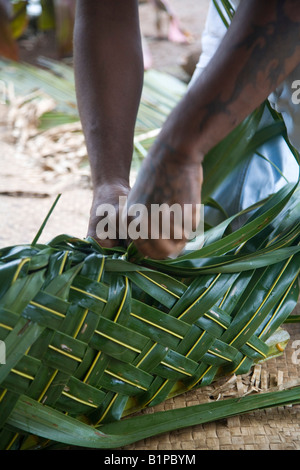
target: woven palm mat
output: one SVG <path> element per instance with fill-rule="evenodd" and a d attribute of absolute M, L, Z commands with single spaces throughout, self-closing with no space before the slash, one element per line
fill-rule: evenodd
<path fill-rule="evenodd" d="M 145 439 L 123 448 L 123 450 L 300 450 L 300 405 L 295 405 L 261 410 L 230 418 L 175 431 Z M 291 336 L 283 355 L 271 359 L 261 364 L 256 365 L 248 374 L 241 376 L 231 376 L 216 382 L 212 385 L 195 390 L 166 401 L 158 406 L 144 410 L 143 414 L 195 405 L 201 403 L 221 399 L 231 398 L 256 393 L 265 392 L 274 387 L 281 387 L 300 378 L 300 324 L 287 324 L 283 327 Z M 296 308 L 294 313 L 300 314 L 300 302 Z"/>

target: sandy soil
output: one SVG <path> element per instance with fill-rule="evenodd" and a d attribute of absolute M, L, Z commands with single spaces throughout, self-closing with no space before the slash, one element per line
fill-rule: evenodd
<path fill-rule="evenodd" d="M 40 239 L 41 242 L 47 242 L 58 234 L 65 233 L 79 237 L 85 237 L 88 222 L 91 199 L 91 190 L 86 188 L 69 175 L 61 178 L 57 181 L 45 182 L 41 170 L 37 168 L 34 161 L 30 155 L 19 155 L 16 151 L 15 144 L 9 143 L 2 126 L 0 136 L 1 151 L 0 170 L 0 247 L 22 243 L 29 243 L 34 237 L 55 198 L 58 193 L 62 193 L 60 200 Z M 175 75 L 187 81 L 188 76 L 181 66 L 188 56 L 199 53 L 201 48 L 201 36 L 208 8 L 208 0 L 171 0 L 170 2 L 179 19 L 181 28 L 188 32 L 191 41 L 186 44 L 178 44 L 167 40 L 168 24 L 166 15 L 161 16 L 161 30 L 158 34 L 156 26 L 156 16 L 152 6 L 147 3 L 140 5 L 141 30 L 146 40 L 152 56 L 152 67 Z M 31 63 L 36 63 L 36 58 L 41 55 L 56 58 L 56 53 L 53 47 L 53 34 L 48 36 L 40 37 L 32 41 L 23 41 L 20 45 L 21 59 Z M 7 112 L 2 108 L 2 118 Z"/>

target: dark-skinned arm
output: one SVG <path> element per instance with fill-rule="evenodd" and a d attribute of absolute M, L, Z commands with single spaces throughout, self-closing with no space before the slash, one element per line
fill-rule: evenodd
<path fill-rule="evenodd" d="M 274 89 L 279 86 L 300 62 L 300 3 L 296 0 L 246 0 L 241 3 L 221 44 L 211 61 L 167 119 L 159 136 L 147 156 L 129 197 L 129 206 L 136 203 L 144 203 L 148 208 L 152 204 L 192 204 L 194 208 L 201 201 L 202 162 L 206 153 L 227 135 L 248 115 L 265 100 Z M 169 255 L 178 253 L 183 247 L 185 240 L 183 235 L 181 240 L 171 239 L 139 239 L 134 242 L 143 254 L 155 258 L 164 258 Z M 191 218 L 195 219 L 195 210 Z"/>
<path fill-rule="evenodd" d="M 74 65 L 78 107 L 89 156 L 93 188 L 93 201 L 91 209 L 88 234 L 97 239 L 96 229 L 99 219 L 96 215 L 97 206 L 108 203 L 118 208 L 118 196 L 127 196 L 129 189 L 129 177 L 133 147 L 133 134 L 143 81 L 143 59 L 139 23 L 137 0 L 86 0 L 77 2 L 76 16 L 74 32 Z M 111 246 L 119 244 L 118 239 L 101 241 L 102 246 Z"/>

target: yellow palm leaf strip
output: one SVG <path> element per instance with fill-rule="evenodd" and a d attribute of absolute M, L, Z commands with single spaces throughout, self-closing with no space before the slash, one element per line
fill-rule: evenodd
<path fill-rule="evenodd" d="M 167 378 L 163 383 L 158 389 L 154 395 L 142 406 L 145 407 L 151 403 L 155 398 L 162 390 L 168 383 L 169 381 Z"/>
<path fill-rule="evenodd" d="M 162 360 L 161 364 L 167 367 L 180 373 L 184 374 L 188 376 L 192 376 L 192 374 L 187 372 L 183 369 L 178 368 L 174 366 L 163 361 Z"/>
<path fill-rule="evenodd" d="M 78 335 L 86 318 L 89 311 L 88 309 L 85 309 L 81 320 L 73 336 L 75 338 L 77 338 Z M 102 275 L 104 267 L 105 262 L 105 258 L 103 255 L 100 268 L 99 273 L 97 277 L 97 282 L 100 282 Z"/>
<path fill-rule="evenodd" d="M 29 258 L 25 258 L 23 259 L 22 259 L 18 266 L 17 270 L 16 271 L 12 280 L 12 284 L 11 282 L 12 285 L 17 279 L 23 266 L 27 263 L 30 262 L 31 259 Z"/>
<path fill-rule="evenodd" d="M 146 353 L 140 360 L 137 364 L 136 367 L 138 368 L 144 361 L 147 357 L 152 351 L 157 344 L 158 343 L 154 343 L 151 347 Z"/>
<path fill-rule="evenodd" d="M 30 304 L 37 307 L 42 309 L 53 314 L 62 318 L 65 318 L 65 315 L 60 312 L 54 310 L 41 304 L 34 301 L 30 301 L 29 304 Z"/>
<path fill-rule="evenodd" d="M 50 344 L 49 343 L 49 348 L 57 352 L 78 362 L 82 362 L 82 359 L 58 348 Z"/>
<path fill-rule="evenodd" d="M 237 373 L 236 372 L 241 366 L 248 357 L 246 356 L 244 356 L 244 357 L 237 366 L 231 373 L 233 374 Z"/>
<path fill-rule="evenodd" d="M 245 241 L 243 242 L 242 242 L 240 246 L 235 250 L 235 254 L 238 254 L 240 252 L 244 245 L 246 245 L 247 242 Z"/>
<path fill-rule="evenodd" d="M 4 397 L 7 392 L 7 389 L 4 389 L 0 396 L 0 403 L 2 401 Z"/>
<path fill-rule="evenodd" d="M 24 258 L 20 262 L 12 280 L 11 285 L 13 285 L 16 281 L 20 273 L 23 266 L 27 263 L 31 261 L 31 259 L 29 258 Z M 21 375 L 32 380 L 35 378 L 31 376 L 26 376 L 26 374 L 24 374 L 14 369 L 11 370 L 11 371 L 19 375 Z M 17 433 L 9 445 L 8 448 L 9 449 L 13 444 L 18 435 Z M 7 325 L 1 324 L 4 328 L 13 330 L 9 327 Z"/>
<path fill-rule="evenodd" d="M 208 350 L 207 352 L 217 357 L 221 357 L 220 358 L 225 360 L 229 362 L 232 362 L 231 359 L 228 358 L 222 355 L 215 352 L 216 351 Z"/>
<path fill-rule="evenodd" d="M 203 338 L 206 333 L 206 331 L 203 331 L 199 338 L 198 339 L 188 352 L 185 356 L 186 357 L 187 357 L 191 354 L 194 349 Z"/>
<path fill-rule="evenodd" d="M 213 366 L 211 364 L 203 373 L 193 384 L 188 387 L 188 391 L 189 390 L 196 386 L 210 370 Z"/>
<path fill-rule="evenodd" d="M 95 330 L 95 333 L 108 339 L 120 345 L 132 350 L 133 351 L 139 353 L 141 353 L 141 350 L 136 348 L 115 338 L 102 332 L 98 330 Z"/>
<path fill-rule="evenodd" d="M 62 394 L 71 399 L 78 402 L 83 404 L 94 408 L 99 408 L 97 407 L 99 406 L 94 404 L 79 398 L 67 392 L 63 391 Z"/>
<path fill-rule="evenodd" d="M 164 285 L 160 284 L 144 274 L 144 273 L 138 271 L 138 275 L 139 274 L 144 277 L 152 283 L 156 285 L 162 289 L 166 292 L 172 295 L 178 299 L 180 299 L 180 296 L 179 296 L 170 290 L 166 287 Z"/>
<path fill-rule="evenodd" d="M 206 293 L 211 289 L 221 275 L 221 273 L 219 273 L 213 280 L 211 283 L 203 293 L 179 316 L 178 319 L 181 319 L 195 304 L 201 300 Z"/>
<path fill-rule="evenodd" d="M 273 251 L 281 247 L 286 245 L 287 240 L 289 241 L 294 238 L 294 234 L 292 232 L 287 239 L 283 237 L 283 238 L 280 245 L 278 245 L 271 251 Z M 275 241 L 282 236 L 282 233 L 278 233 L 275 237 L 267 242 L 266 247 L 268 247 L 274 243 L 274 241 Z M 297 190 L 296 193 L 298 190 L 297 188 Z"/>
<path fill-rule="evenodd" d="M 101 423 L 108 413 L 118 396 L 118 393 L 116 393 L 106 408 L 103 414 L 100 418 L 94 425 L 94 427 L 96 427 Z"/>
<path fill-rule="evenodd" d="M 75 338 L 77 338 L 78 335 L 86 318 L 89 311 L 90 310 L 86 309 L 85 310 L 82 316 L 81 321 L 80 321 L 78 326 L 73 336 Z"/>
<path fill-rule="evenodd" d="M 277 308 L 276 309 L 268 322 L 265 326 L 261 333 L 259 334 L 258 338 L 261 338 L 267 329 L 274 317 L 275 317 L 282 306 L 284 304 L 285 300 L 294 284 L 297 280 L 299 273 L 297 273 L 289 287 L 286 291 Z"/>
<path fill-rule="evenodd" d="M 121 312 L 123 308 L 128 291 L 128 285 L 129 287 L 128 279 L 129 278 L 125 277 L 125 289 L 124 293 L 120 306 L 114 319 L 114 322 L 118 322 L 117 321 Z"/>
<path fill-rule="evenodd" d="M 5 324 L 1 323 L 0 322 L 0 327 L 5 328 L 3 329 L 11 330 L 9 331 L 13 330 L 13 328 Z"/>
<path fill-rule="evenodd" d="M 183 336 L 176 333 L 171 330 L 169 330 L 156 323 L 152 322 L 151 321 L 132 312 L 129 314 L 131 315 L 139 320 L 140 320 L 166 332 L 180 339 L 181 339 L 185 338 Z"/>
<path fill-rule="evenodd" d="M 229 286 L 229 287 L 223 297 L 219 305 L 219 308 L 222 308 L 223 305 L 231 290 L 232 286 Z"/>
<path fill-rule="evenodd" d="M 79 288 L 74 286 L 71 286 L 71 289 L 91 297 L 104 303 L 107 303 L 107 300 L 100 297 L 96 295 Z"/>
<path fill-rule="evenodd" d="M 261 350 L 257 348 L 252 344 L 248 342 L 246 342 L 247 347 L 248 346 L 257 352 L 261 355 L 266 358 L 267 356 L 266 354 L 261 351 Z"/>
<path fill-rule="evenodd" d="M 210 313 L 207 312 L 203 315 L 206 317 L 218 324 L 223 328 L 226 330 L 227 328 L 227 326 L 223 323 L 212 316 L 208 314 Z"/>
<path fill-rule="evenodd" d="M 267 244 L 266 243 L 266 248 L 268 247 L 273 243 L 279 238 L 283 235 L 280 233 L 278 233 L 273 239 L 269 240 Z"/>
<path fill-rule="evenodd" d="M 12 367 L 11 372 L 12 372 L 18 375 L 28 379 L 30 380 L 34 380 L 36 378 L 30 375 L 20 371 L 16 369 L 13 369 Z"/>
<path fill-rule="evenodd" d="M 87 372 L 85 378 L 83 380 L 84 383 L 86 383 L 97 362 L 102 352 L 100 351 L 99 351 L 96 356 L 94 360 L 91 365 L 91 366 Z"/>
<path fill-rule="evenodd" d="M 104 372 L 118 379 L 119 380 L 129 384 L 142 390 L 147 391 L 147 388 L 146 388 L 131 381 L 110 371 L 107 368 Z"/>
<path fill-rule="evenodd" d="M 273 290 L 278 283 L 286 268 L 290 262 L 293 257 L 292 255 L 287 261 L 272 285 L 263 301 L 249 320 L 246 324 L 239 332 L 236 336 L 229 344 L 232 345 L 236 340 L 245 330 L 253 320 L 259 312 L 270 296 Z"/>
<path fill-rule="evenodd" d="M 61 275 L 63 271 L 68 255 L 69 251 L 66 251 L 63 257 L 61 265 L 59 270 L 58 275 Z"/>
<path fill-rule="evenodd" d="M 103 255 L 100 268 L 99 273 L 97 278 L 97 282 L 100 282 L 103 272 L 104 268 L 105 261 L 105 257 Z"/>
<path fill-rule="evenodd" d="M 16 433 L 6 448 L 6 450 L 9 450 L 12 446 L 19 435 L 19 433 Z"/>

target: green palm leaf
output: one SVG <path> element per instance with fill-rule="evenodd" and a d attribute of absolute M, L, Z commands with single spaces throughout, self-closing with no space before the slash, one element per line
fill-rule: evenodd
<path fill-rule="evenodd" d="M 37 241 L 43 225 L 32 245 L 5 247 L 0 252 L 0 279 L 2 287 L 0 302 L 0 339 L 6 343 L 7 361 L 0 368 L 1 448 L 9 448 L 21 445 L 23 437 L 29 433 L 60 443 L 100 448 L 115 448 L 158 433 L 254 409 L 299 401 L 299 388 L 294 389 L 219 403 L 210 403 L 194 408 L 131 418 L 132 413 L 194 388 L 206 385 L 226 374 L 247 372 L 255 362 L 266 360 L 272 349 L 272 335 L 278 334 L 278 327 L 288 319 L 298 299 L 299 252 L 300 230 L 297 220 L 299 193 L 297 186 L 288 185 L 258 208 L 244 226 L 231 234 L 220 236 L 221 230 L 216 226 L 216 237 L 211 233 L 206 245 L 195 253 L 184 254 L 175 259 L 158 262 L 137 256 L 133 262 L 134 249 L 103 249 L 91 239 L 81 240 L 62 234 L 44 246 Z"/>
<path fill-rule="evenodd" d="M 107 424 L 95 429 L 88 426 L 45 406 L 40 405 L 24 396 L 20 397 L 8 421 L 11 426 L 17 429 L 21 428 L 25 433 L 34 433 L 38 431 L 38 435 L 48 439 L 49 437 L 62 443 L 93 448 L 104 449 L 121 447 L 152 436 L 170 431 L 229 417 L 255 410 L 290 404 L 298 404 L 300 400 L 300 387 L 295 386 L 288 390 L 272 392 L 240 398 L 223 400 L 206 404 L 197 405 L 182 409 L 161 412 L 128 419 L 115 423 Z M 13 438 L 13 430 L 8 437 Z"/>

